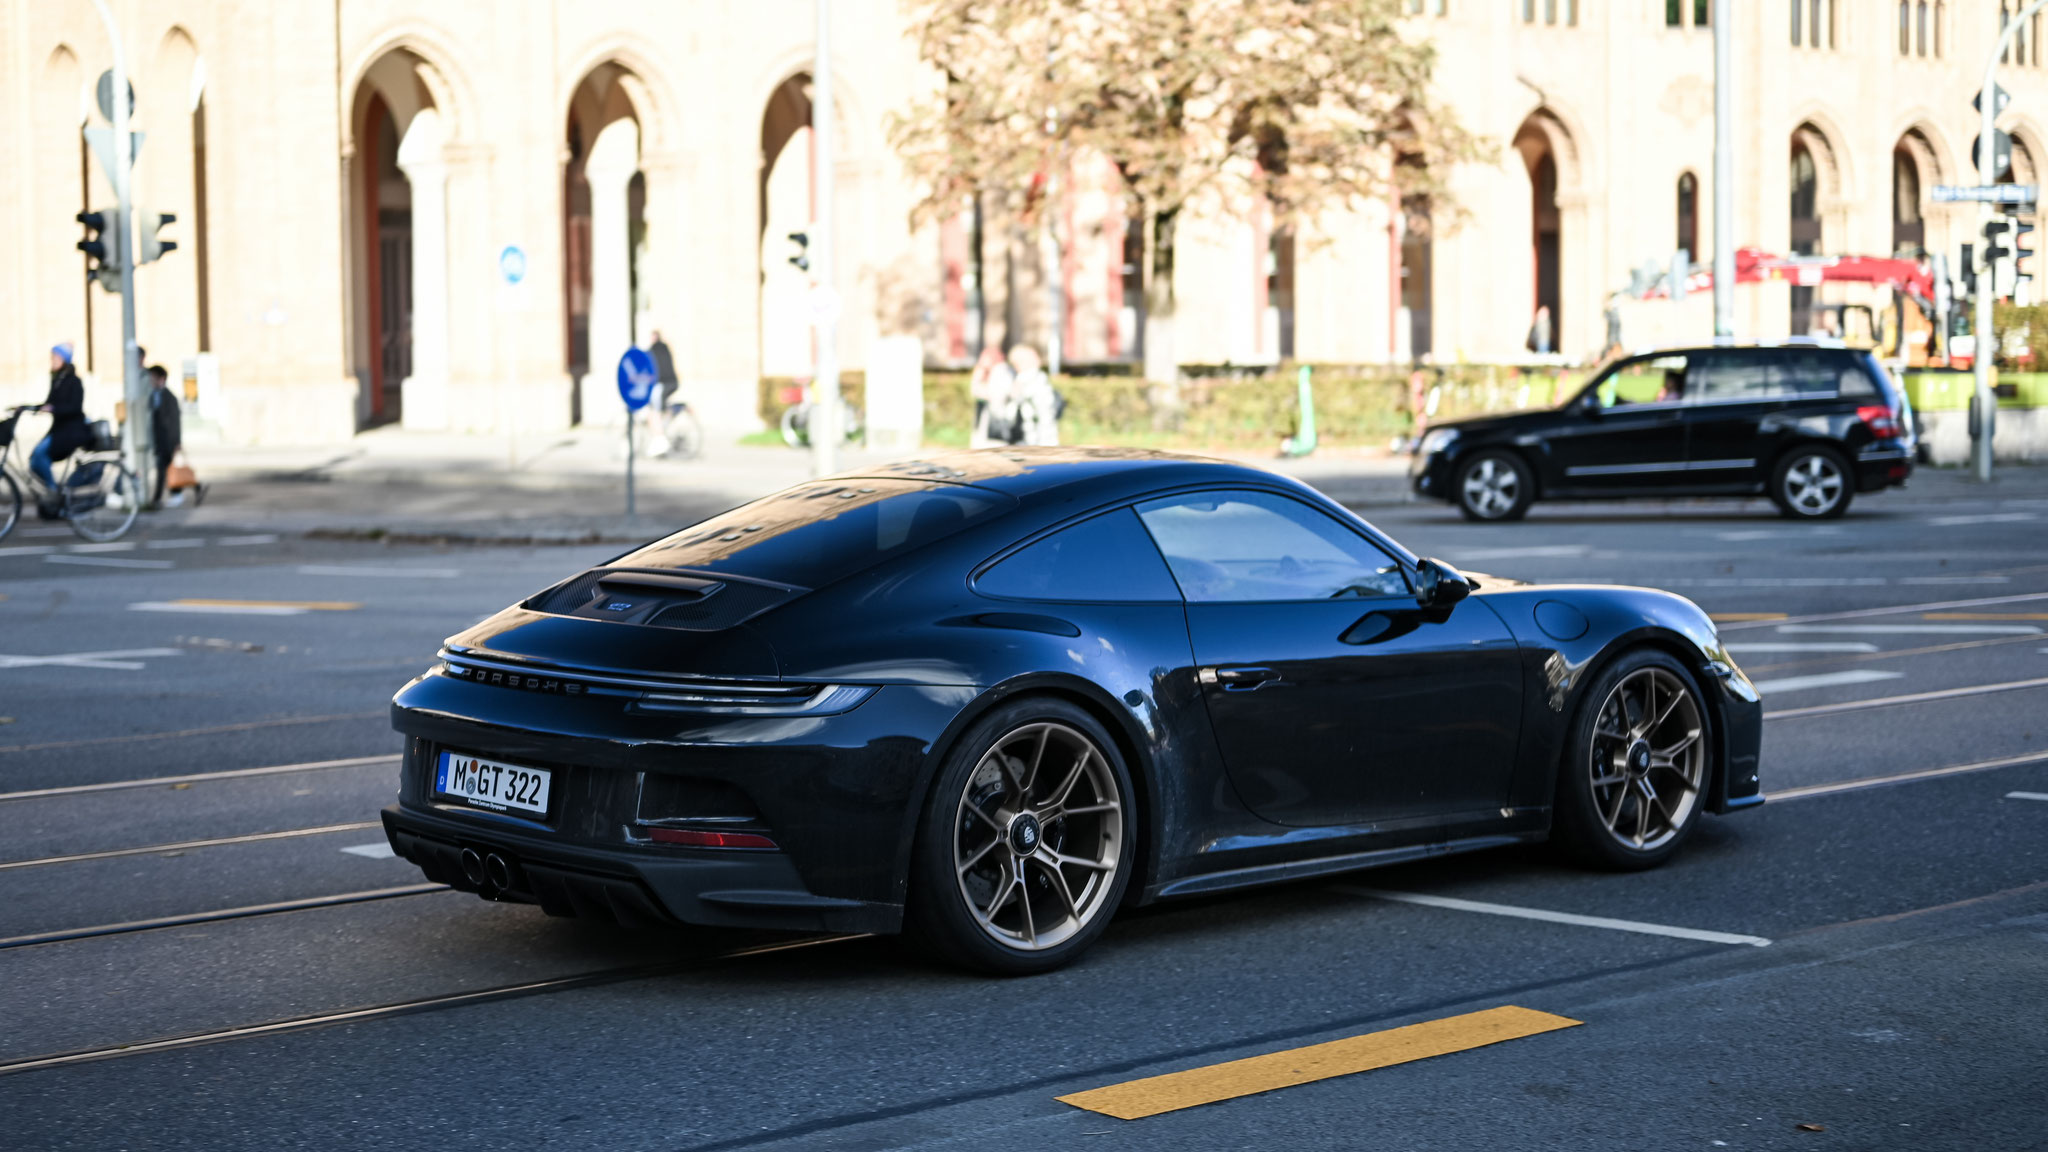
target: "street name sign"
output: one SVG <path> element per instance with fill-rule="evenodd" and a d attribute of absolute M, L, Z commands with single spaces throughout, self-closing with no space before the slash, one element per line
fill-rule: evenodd
<path fill-rule="evenodd" d="M 2010 204 L 2034 203 L 2038 201 L 2039 184 L 1991 184 L 1974 186 L 1958 185 L 1934 185 L 1931 198 L 1935 202 L 1967 202 L 1971 201 Z"/>

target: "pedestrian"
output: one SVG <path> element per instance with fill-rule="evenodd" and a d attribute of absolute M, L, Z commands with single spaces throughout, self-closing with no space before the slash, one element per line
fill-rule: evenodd
<path fill-rule="evenodd" d="M 970 394 L 974 407 L 969 443 L 971 449 L 1011 443 L 1017 412 L 1014 384 L 1015 377 L 1000 348 L 989 346 L 981 350 L 970 376 Z"/>
<path fill-rule="evenodd" d="M 1552 346 L 1551 315 L 1548 305 L 1539 305 L 1535 312 L 1526 343 L 1529 350 L 1539 355 L 1549 355 Z"/>
<path fill-rule="evenodd" d="M 1055 447 L 1059 442 L 1057 422 L 1062 404 L 1035 348 L 1021 343 L 1012 349 L 1008 362 L 1014 375 L 1013 389 L 1019 417 L 1011 443 Z"/>
<path fill-rule="evenodd" d="M 643 408 L 640 416 L 649 431 L 647 450 L 650 455 L 659 457 L 668 455 L 674 445 L 667 433 L 667 419 L 671 403 L 680 383 L 672 353 L 659 329 L 650 332 L 651 340 L 647 351 L 655 366 L 657 387 L 655 402 Z"/>
<path fill-rule="evenodd" d="M 62 342 L 52 347 L 50 383 L 46 401 L 36 409 L 53 417 L 51 429 L 30 453 L 30 466 L 33 474 L 45 486 L 46 496 L 39 504 L 39 510 L 47 519 L 54 516 L 56 488 L 53 465 L 68 458 L 76 451 L 91 444 L 92 435 L 84 413 L 83 387 L 73 363 L 74 347 L 70 342 Z"/>
<path fill-rule="evenodd" d="M 174 458 L 181 448 L 182 432 L 181 410 L 177 396 L 169 390 L 167 369 L 161 365 L 151 365 L 145 370 L 150 383 L 150 416 L 152 448 L 156 467 L 151 507 L 162 506 L 166 490 L 166 478 Z M 181 493 L 175 502 L 183 503 Z"/>

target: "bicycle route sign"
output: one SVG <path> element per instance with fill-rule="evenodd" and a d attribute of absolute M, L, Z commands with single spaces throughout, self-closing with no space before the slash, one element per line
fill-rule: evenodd
<path fill-rule="evenodd" d="M 617 378 L 619 392 L 629 411 L 638 411 L 650 403 L 657 380 L 657 370 L 650 354 L 642 349 L 633 346 L 623 354 L 618 365 Z"/>

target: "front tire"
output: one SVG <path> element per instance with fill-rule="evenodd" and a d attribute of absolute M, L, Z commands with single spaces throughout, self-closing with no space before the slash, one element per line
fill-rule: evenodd
<path fill-rule="evenodd" d="M 912 863 L 907 927 L 924 945 L 949 962 L 994 975 L 1024 975 L 1050 971 L 1071 962 L 1101 935 L 1122 899 L 1134 867 L 1135 825 L 1130 777 L 1115 744 L 1095 719 L 1075 705 L 1054 698 L 1030 697 L 1000 707 L 976 723 L 949 754 L 935 781 L 921 818 Z"/>
<path fill-rule="evenodd" d="M 1712 732 L 1703 695 L 1691 674 L 1673 657 L 1653 649 L 1637 649 L 1623 654 L 1586 686 L 1561 765 L 1554 810 L 1556 835 L 1565 849 L 1585 863 L 1614 870 L 1640 870 L 1663 864 L 1693 832 L 1704 804 L 1709 772 Z"/>
<path fill-rule="evenodd" d="M 1852 471 L 1847 461 L 1836 451 L 1822 446 L 1793 449 L 1781 459 L 1773 471 L 1769 496 L 1784 516 L 1795 519 L 1814 520 L 1838 518 L 1845 513 L 1853 497 Z"/>
<path fill-rule="evenodd" d="M 1520 520 L 1534 500 L 1534 480 L 1527 465 L 1515 453 L 1504 451 L 1481 451 L 1459 466 L 1454 492 L 1459 509 L 1467 520 L 1487 522 Z"/>
<path fill-rule="evenodd" d="M 12 478 L 4 472 L 0 472 L 0 539 L 4 539 L 8 536 L 19 521 L 22 509 L 22 500 L 18 486 Z"/>
<path fill-rule="evenodd" d="M 63 513 L 77 535 L 91 542 L 110 542 L 125 534 L 137 518 L 143 499 L 141 488 L 133 473 L 117 460 L 101 460 L 79 465 L 64 481 L 61 497 Z M 97 464 L 99 470 L 88 483 L 73 483 L 81 468 Z"/>

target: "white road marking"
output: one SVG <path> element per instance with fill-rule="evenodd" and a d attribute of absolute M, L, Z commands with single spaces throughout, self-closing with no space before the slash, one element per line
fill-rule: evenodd
<path fill-rule="evenodd" d="M 1602 929 L 1734 945 L 1768 946 L 1773 942 L 1763 937 L 1719 932 L 1483 902 L 1423 894 L 1388 891 L 1347 885 L 1334 887 L 1339 892 L 1394 902 Z"/>
<path fill-rule="evenodd" d="M 2010 583 L 2010 577 L 2001 575 L 1957 575 L 1955 576 L 1928 576 L 1903 578 L 1898 582 L 1904 585 L 1981 585 Z"/>
<path fill-rule="evenodd" d="M 43 526 L 45 527 L 22 528 L 19 533 L 25 537 L 38 537 L 69 536 L 74 535 L 73 530 L 67 527 L 55 526 Z"/>
<path fill-rule="evenodd" d="M 114 670 L 142 670 L 145 666 L 139 659 L 181 655 L 180 650 L 172 648 L 146 648 L 142 649 L 102 651 L 39 656 L 25 656 L 0 654 L 0 669 L 57 666 Z"/>
<path fill-rule="evenodd" d="M 378 842 L 342 848 L 342 852 L 370 859 L 386 859 L 395 858 L 395 852 L 387 840 Z"/>
<path fill-rule="evenodd" d="M 116 542 L 90 543 L 74 545 L 67 550 L 71 553 L 80 554 L 132 551 L 138 546 L 134 541 L 118 541 Z"/>
<path fill-rule="evenodd" d="M 0 548 L 0 558 L 15 556 L 27 557 L 32 556 L 46 555 L 57 551 L 54 546 L 37 545 L 39 546 L 19 546 Z"/>
<path fill-rule="evenodd" d="M 2048 759 L 2048 752 L 2038 751 L 2016 756 L 1832 783 L 1797 787 L 1764 794 L 1769 803 L 1860 790 L 1876 787 L 2041 762 Z"/>
<path fill-rule="evenodd" d="M 1748 530 L 1716 533 L 1716 537 L 1721 541 L 1740 542 L 1768 539 L 1780 536 L 1783 533 L 1773 530 Z"/>
<path fill-rule="evenodd" d="M 2020 791 L 2006 793 L 2005 798 L 2023 800 L 2048 802 L 2048 793 Z"/>
<path fill-rule="evenodd" d="M 1739 655 L 1777 653 L 1872 653 L 1878 651 L 1877 646 L 1868 642 L 1816 642 L 1812 643 L 1780 642 L 1731 643 L 1724 646 L 1728 652 Z"/>
<path fill-rule="evenodd" d="M 1461 551 L 1454 553 L 1461 561 L 1491 561 L 1495 560 L 1556 557 L 1571 558 L 1584 557 L 1593 550 L 1589 545 L 1550 545 Z"/>
<path fill-rule="evenodd" d="M 1890 579 L 1882 577 L 1787 577 L 1777 578 L 1755 577 L 1751 578 L 1720 577 L 1716 578 L 1681 578 L 1643 582 L 1660 587 L 1739 588 L 1818 588 L 1841 587 L 1879 587 L 1889 585 Z"/>
<path fill-rule="evenodd" d="M 1948 609 L 1978 607 L 2048 600 L 2048 593 L 2028 593 L 1994 597 L 1926 603 L 1805 615 L 1782 620 L 1765 620 L 1733 622 L 1719 626 L 1722 632 L 1779 625 L 1877 617 Z"/>
<path fill-rule="evenodd" d="M 1760 694 L 1769 695 L 1827 687 L 1858 684 L 1901 678 L 1904 673 L 1864 669 L 1839 672 L 1754 681 L 1753 685 Z"/>
<path fill-rule="evenodd" d="M 44 557 L 46 563 L 160 570 L 176 567 L 171 560 L 145 560 L 93 555 L 48 555 Z"/>
<path fill-rule="evenodd" d="M 129 604 L 129 610 L 142 611 L 205 614 L 263 615 L 268 616 L 293 616 L 306 614 L 309 609 L 286 605 L 223 604 L 188 604 L 172 602 L 139 602 Z"/>
<path fill-rule="evenodd" d="M 0 802 L 162 786 L 184 786 L 195 782 L 233 779 L 326 770 L 384 766 L 399 761 L 397 754 L 308 762 L 243 769 L 224 770 L 173 776 L 164 776 L 0 793 Z"/>
<path fill-rule="evenodd" d="M 224 546 L 258 545 L 278 542 L 279 537 L 275 534 L 256 534 L 252 535 L 218 538 L 214 541 L 217 545 Z"/>
<path fill-rule="evenodd" d="M 461 576 L 460 570 L 447 568 L 422 568 L 400 567 L 307 565 L 297 568 L 299 575 L 316 576 L 344 576 L 451 579 Z"/>
<path fill-rule="evenodd" d="M 1768 720 L 1847 712 L 1989 694 L 2048 686 L 2048 678 L 2031 679 L 1845 702 L 1766 712 L 1763 718 Z"/>
<path fill-rule="evenodd" d="M 2038 518 L 2036 514 L 2027 512 L 1955 515 L 1931 518 L 1928 523 L 1938 526 L 1959 526 L 2032 521 Z"/>
<path fill-rule="evenodd" d="M 1998 624 L 1883 624 L 1861 625 L 1814 625 L 1786 624 L 1778 626 L 1777 631 L 1782 634 L 1847 634 L 1946 635 L 2017 635 L 2042 634 L 2043 628 L 2035 625 Z"/>
<path fill-rule="evenodd" d="M 144 547 L 150 549 L 176 549 L 201 547 L 207 544 L 208 540 L 204 538 L 176 538 L 172 539 L 152 539 L 144 542 Z"/>

